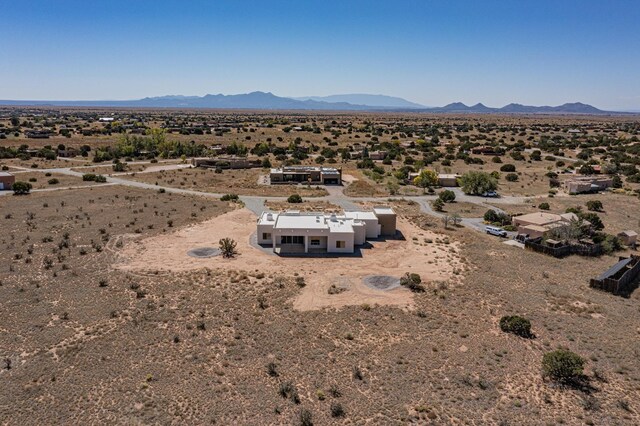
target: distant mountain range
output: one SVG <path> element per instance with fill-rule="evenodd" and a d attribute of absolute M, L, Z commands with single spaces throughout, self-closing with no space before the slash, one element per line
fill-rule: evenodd
<path fill-rule="evenodd" d="M 320 97 L 315 96 L 296 98 L 280 97 L 268 92 L 257 91 L 245 94 L 229 95 L 182 96 L 178 95 L 151 97 L 135 100 L 58 101 L 12 100 L 0 100 L 0 105 L 9 106 L 59 106 L 82 107 L 163 108 L 255 109 L 260 110 L 313 110 L 336 111 L 405 111 L 431 113 L 501 113 L 524 114 L 610 114 L 614 112 L 604 111 L 583 103 L 568 103 L 558 106 L 529 106 L 512 103 L 501 108 L 492 108 L 479 103 L 471 107 L 459 102 L 449 104 L 443 107 L 427 107 L 401 98 L 381 95 L 351 94 Z"/>
<path fill-rule="evenodd" d="M 413 108 L 424 109 L 429 107 L 416 103 L 412 102 L 402 98 L 383 95 L 359 94 L 343 94 L 341 95 L 319 96 L 296 97 L 292 99 L 305 101 L 306 100 L 311 100 L 319 102 L 338 103 L 347 103 L 355 105 L 362 105 L 381 108 Z"/>

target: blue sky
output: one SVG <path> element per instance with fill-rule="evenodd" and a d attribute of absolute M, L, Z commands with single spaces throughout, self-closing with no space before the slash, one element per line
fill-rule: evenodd
<path fill-rule="evenodd" d="M 362 93 L 387 94 L 434 106 L 456 101 L 501 106 L 510 102 L 540 105 L 579 101 L 610 109 L 640 109 L 640 0 L 471 1 L 399 0 L 391 1 L 329 0 L 215 1 L 83 0 L 0 0 L 0 99 L 129 99 L 170 94 L 201 95 L 208 93 L 232 94 L 260 90 L 286 96 Z"/>

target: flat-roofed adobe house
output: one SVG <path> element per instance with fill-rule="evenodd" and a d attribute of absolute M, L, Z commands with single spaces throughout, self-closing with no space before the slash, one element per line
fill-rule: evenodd
<path fill-rule="evenodd" d="M 280 213 L 263 212 L 257 222 L 257 243 L 264 246 L 271 246 L 277 254 L 314 253 L 354 253 L 356 247 L 364 244 L 369 239 L 375 239 L 385 235 L 395 235 L 396 216 L 392 209 L 388 207 L 377 207 L 372 211 L 363 212 L 349 211 L 338 214 L 310 213 L 302 213 L 298 211 L 288 211 Z"/>
<path fill-rule="evenodd" d="M 13 185 L 15 182 L 15 176 L 7 172 L 1 171 L 0 172 L 0 190 L 11 190 Z"/>
<path fill-rule="evenodd" d="M 573 221 L 577 221 L 578 217 L 573 213 L 557 214 L 541 212 L 532 213 L 513 217 L 512 222 L 518 229 L 518 233 L 529 235 L 529 238 L 536 238 L 544 236 L 545 233 L 553 229 L 558 227 L 570 225 Z"/>
<path fill-rule="evenodd" d="M 332 184 L 337 185 L 342 185 L 342 170 L 334 168 L 307 166 L 284 166 L 286 167 L 270 169 L 270 180 L 271 184 L 290 183 Z"/>

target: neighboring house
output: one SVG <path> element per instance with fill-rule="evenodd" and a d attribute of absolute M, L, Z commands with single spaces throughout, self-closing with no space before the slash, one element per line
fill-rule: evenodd
<path fill-rule="evenodd" d="M 637 243 L 637 236 L 638 236 L 637 232 L 630 230 L 625 231 L 621 232 L 617 235 L 621 242 L 627 246 L 631 247 L 635 247 Z"/>
<path fill-rule="evenodd" d="M 270 184 L 293 183 L 328 184 L 342 185 L 342 170 L 334 168 L 307 166 L 287 166 L 280 168 L 273 168 L 270 172 Z"/>
<path fill-rule="evenodd" d="M 549 231 L 558 227 L 570 225 L 573 221 L 577 221 L 578 217 L 573 213 L 557 214 L 542 212 L 533 213 L 512 217 L 512 224 L 518 228 L 518 233 L 521 234 L 528 235 L 531 239 L 544 236 Z"/>
<path fill-rule="evenodd" d="M 114 121 L 114 117 L 101 117 L 100 119 L 99 117 L 99 122 L 112 122 Z"/>
<path fill-rule="evenodd" d="M 575 194 L 593 192 L 601 191 L 610 187 L 613 185 L 613 179 L 606 176 L 575 176 L 563 182 L 563 185 L 566 192 L 570 194 Z"/>
<path fill-rule="evenodd" d="M 25 132 L 25 136 L 28 138 L 33 139 L 48 139 L 52 134 L 52 132 L 48 130 L 33 130 Z"/>
<path fill-rule="evenodd" d="M 454 187 L 458 186 L 458 180 L 461 176 L 457 174 L 439 174 L 438 177 L 438 182 L 439 186 L 446 187 Z"/>
<path fill-rule="evenodd" d="M 458 186 L 458 180 L 461 176 L 457 174 L 438 174 L 438 186 L 445 187 L 454 187 Z M 408 182 L 412 184 L 415 178 L 421 174 L 418 172 L 412 172 L 408 174 Z"/>
<path fill-rule="evenodd" d="M 15 176 L 7 172 L 1 171 L 0 172 L 0 190 L 11 190 L 13 185 L 15 182 Z"/>
<path fill-rule="evenodd" d="M 81 154 L 81 153 L 78 149 L 70 147 L 68 147 L 63 150 L 59 149 L 57 151 L 57 156 L 60 157 L 75 157 Z"/>
<path fill-rule="evenodd" d="M 385 159 L 387 155 L 387 153 L 388 152 L 379 150 L 377 151 L 373 151 L 369 153 L 369 158 L 372 160 L 376 160 L 376 161 Z"/>
<path fill-rule="evenodd" d="M 396 214 L 390 207 L 376 207 L 371 212 L 343 212 L 342 214 L 302 213 L 298 211 L 288 211 L 281 213 L 263 212 L 257 222 L 257 244 L 273 247 L 274 252 L 279 254 L 312 253 L 354 253 L 355 247 L 365 244 L 367 239 L 374 239 L 386 235 L 391 236 L 396 234 Z"/>
<path fill-rule="evenodd" d="M 227 156 L 217 156 L 219 157 L 212 158 L 206 157 L 194 158 L 190 161 L 194 167 L 230 169 L 238 169 L 257 168 L 262 167 L 262 161 L 258 159 L 249 159 L 245 157 Z"/>

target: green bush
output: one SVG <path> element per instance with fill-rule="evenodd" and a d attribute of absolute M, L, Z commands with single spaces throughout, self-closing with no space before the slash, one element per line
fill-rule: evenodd
<path fill-rule="evenodd" d="M 586 202 L 587 209 L 590 211 L 602 211 L 603 209 L 603 205 L 601 201 L 597 200 L 590 200 Z"/>
<path fill-rule="evenodd" d="M 293 194 L 289 196 L 287 200 L 288 203 L 302 203 L 303 201 L 302 197 L 298 194 Z"/>
<path fill-rule="evenodd" d="M 444 207 L 444 201 L 440 198 L 436 198 L 432 203 L 434 210 L 438 212 L 442 211 Z"/>
<path fill-rule="evenodd" d="M 20 181 L 16 181 L 12 186 L 13 192 L 14 190 L 14 195 L 23 195 L 27 194 L 31 191 L 32 187 L 31 183 Z"/>
<path fill-rule="evenodd" d="M 505 164 L 500 167 L 500 171 L 505 172 L 515 172 L 516 170 L 516 166 L 512 164 Z"/>
<path fill-rule="evenodd" d="M 239 196 L 236 194 L 226 194 L 221 197 L 221 201 L 230 201 L 235 202 L 239 200 Z"/>
<path fill-rule="evenodd" d="M 408 288 L 413 292 L 425 292 L 424 288 L 421 283 L 422 283 L 421 278 L 419 274 L 411 273 L 407 273 L 400 279 L 400 284 Z"/>
<path fill-rule="evenodd" d="M 505 177 L 506 180 L 510 182 L 514 182 L 518 181 L 518 175 L 515 173 L 508 173 Z"/>
<path fill-rule="evenodd" d="M 550 206 L 549 203 L 545 202 L 542 203 L 537 207 L 541 210 L 550 210 Z"/>
<path fill-rule="evenodd" d="M 51 178 L 53 179 L 49 179 L 48 182 L 49 185 L 55 185 L 59 183 L 59 180 L 56 178 Z"/>
<path fill-rule="evenodd" d="M 88 174 L 83 174 L 82 178 L 84 182 L 85 181 L 95 181 L 96 177 L 96 175 L 92 173 L 86 173 Z"/>
<path fill-rule="evenodd" d="M 456 197 L 455 192 L 451 190 L 445 190 L 441 192 L 440 191 L 439 197 L 443 202 L 448 203 L 455 201 Z"/>
<path fill-rule="evenodd" d="M 463 174 L 460 179 L 460 186 L 465 194 L 474 195 L 480 195 L 486 192 L 497 190 L 498 184 L 497 179 L 490 174 L 485 172 L 475 171 L 470 171 Z"/>
<path fill-rule="evenodd" d="M 515 334 L 515 335 L 526 338 L 530 338 L 533 337 L 531 330 L 531 324 L 529 320 L 520 316 L 515 315 L 513 316 L 503 316 L 500 320 L 500 327 L 503 332 Z"/>
<path fill-rule="evenodd" d="M 546 353 L 543 357 L 542 363 L 543 375 L 559 382 L 570 382 L 581 377 L 582 376 L 585 362 L 583 358 L 576 354 L 568 350 L 563 349 L 559 349 L 555 351 Z"/>

